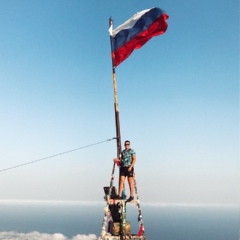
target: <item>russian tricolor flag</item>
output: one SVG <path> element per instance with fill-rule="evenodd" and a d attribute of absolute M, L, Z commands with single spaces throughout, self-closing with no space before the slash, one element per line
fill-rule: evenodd
<path fill-rule="evenodd" d="M 159 8 L 150 8 L 152 9 L 147 9 L 140 12 L 136 14 L 124 23 L 113 30 L 111 25 L 109 30 L 112 41 L 112 57 L 114 66 L 116 67 L 123 61 L 132 53 L 134 49 L 139 49 L 148 41 L 153 37 L 164 33 L 167 29 L 168 25 L 166 21 L 168 19 L 168 15 L 164 11 Z"/>

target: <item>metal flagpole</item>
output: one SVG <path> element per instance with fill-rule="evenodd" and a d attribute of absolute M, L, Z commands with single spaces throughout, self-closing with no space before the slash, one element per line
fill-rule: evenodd
<path fill-rule="evenodd" d="M 117 151 L 117 156 L 120 160 L 122 148 L 121 147 L 121 142 L 120 125 L 119 110 L 118 105 L 117 86 L 116 77 L 116 73 L 112 55 L 113 49 L 113 39 L 111 35 L 110 33 L 111 56 L 112 60 L 112 76 L 113 82 L 114 100 L 114 105 L 115 117 L 116 133 Z M 110 188 L 111 188 L 113 183 L 113 179 L 115 168 L 115 163 L 114 161 L 112 172 L 112 179 L 110 184 Z M 111 30 L 113 26 L 113 23 L 112 18 L 109 18 L 109 26 Z M 119 180 L 120 182 L 120 173 L 119 175 Z M 118 193 L 119 195 L 122 193 Z M 121 182 L 117 183 L 119 184 Z M 119 187 L 118 188 L 119 190 Z"/>
<path fill-rule="evenodd" d="M 114 99 L 115 121 L 116 128 L 117 152 L 117 156 L 120 160 L 122 151 L 121 144 L 120 123 L 119 111 L 118 104 L 117 86 L 116 77 L 116 73 L 113 58 L 112 54 L 113 52 L 113 39 L 110 32 L 111 55 L 112 61 L 112 77 L 113 81 Z M 124 203 L 121 208 L 122 208 L 121 211 L 122 212 L 120 228 L 120 238 L 121 240 L 123 239 L 123 235 L 125 235 L 126 231 L 125 232 L 126 226 L 126 214 L 125 203 Z M 113 21 L 110 17 L 109 19 L 109 23 L 110 31 L 112 31 L 113 25 Z M 112 173 L 112 180 L 113 178 L 115 166 L 115 161 L 114 163 Z M 118 184 L 120 187 L 120 169 L 119 172 L 119 180 Z M 118 195 L 120 196 L 123 194 L 118 192 Z M 111 181 L 110 186 L 111 189 L 111 185 L 113 181 Z"/>

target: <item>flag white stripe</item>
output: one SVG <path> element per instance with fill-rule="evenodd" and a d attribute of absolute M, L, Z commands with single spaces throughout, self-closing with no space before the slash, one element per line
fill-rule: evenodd
<path fill-rule="evenodd" d="M 119 32 L 124 29 L 129 29 L 133 27 L 140 17 L 146 13 L 147 12 L 151 10 L 152 8 L 151 9 L 147 9 L 137 13 L 132 17 L 126 21 L 122 24 L 120 25 L 115 29 L 110 32 L 110 35 L 113 37 Z"/>

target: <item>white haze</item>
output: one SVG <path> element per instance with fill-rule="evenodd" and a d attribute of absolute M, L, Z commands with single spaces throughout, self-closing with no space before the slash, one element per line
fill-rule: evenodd
<path fill-rule="evenodd" d="M 11 231 L 9 232 L 0 232 L 0 240 L 97 240 L 97 236 L 95 234 L 83 235 L 77 234 L 79 235 L 74 236 L 71 238 L 69 238 L 60 233 L 49 234 L 45 233 L 41 233 L 34 231 L 35 232 L 25 233 L 20 233 Z"/>

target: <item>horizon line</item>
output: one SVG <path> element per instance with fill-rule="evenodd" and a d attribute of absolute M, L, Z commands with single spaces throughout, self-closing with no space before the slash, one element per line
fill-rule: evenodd
<path fill-rule="evenodd" d="M 107 203 L 104 201 L 74 200 L 47 200 L 27 199 L 0 199 L 0 204 L 8 203 L 11 204 L 15 204 L 13 203 L 20 204 L 57 204 L 62 205 L 60 204 L 67 205 L 104 205 Z M 174 202 L 140 202 L 142 205 L 147 206 L 153 206 L 166 207 L 170 206 L 174 207 L 196 207 L 219 206 L 223 206 L 236 207 L 240 207 L 240 204 L 238 203 L 200 203 L 202 202 L 196 203 L 184 203 L 178 202 L 180 203 Z"/>

